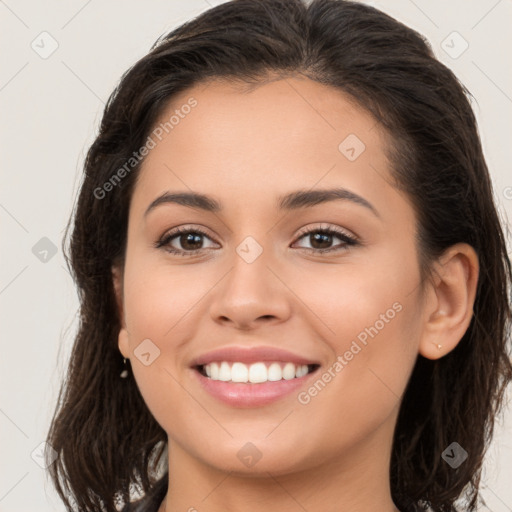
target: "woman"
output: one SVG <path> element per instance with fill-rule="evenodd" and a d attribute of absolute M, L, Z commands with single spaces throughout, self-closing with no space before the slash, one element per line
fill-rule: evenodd
<path fill-rule="evenodd" d="M 512 271 L 472 110 L 463 85 L 434 56 L 423 37 L 375 8 L 341 0 L 238 0 L 218 5 L 166 35 L 124 75 L 105 108 L 100 131 L 88 153 L 71 236 L 70 265 L 80 291 L 81 319 L 67 378 L 46 441 L 60 454 L 49 471 L 65 504 L 81 511 L 188 511 L 334 510 L 353 511 L 476 510 L 483 456 L 512 371 L 506 344 L 511 315 L 508 295 Z M 146 496 L 131 504 L 134 485 Z M 454 502 L 466 497 L 463 510 Z"/>

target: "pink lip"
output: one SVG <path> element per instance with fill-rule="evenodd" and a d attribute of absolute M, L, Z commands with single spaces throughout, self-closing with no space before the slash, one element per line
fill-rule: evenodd
<path fill-rule="evenodd" d="M 240 362 L 247 364 L 262 361 L 291 362 L 298 365 L 311 364 L 319 364 L 319 362 L 301 356 L 285 350 L 267 346 L 247 348 L 232 346 L 215 350 L 202 355 L 198 357 L 191 362 L 191 367 L 193 367 L 219 361 Z"/>
<path fill-rule="evenodd" d="M 307 379 L 318 372 L 316 371 L 311 372 L 300 378 L 294 378 L 289 380 L 271 381 L 260 383 L 237 383 L 215 380 L 213 380 L 203 375 L 195 368 L 193 372 L 199 380 L 202 387 L 211 395 L 221 401 L 231 406 L 242 408 L 263 406 L 278 400 L 295 391 L 304 386 Z"/>

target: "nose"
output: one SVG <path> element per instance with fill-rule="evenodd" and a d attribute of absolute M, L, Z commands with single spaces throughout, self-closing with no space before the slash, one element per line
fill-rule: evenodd
<path fill-rule="evenodd" d="M 289 318 L 291 311 L 291 298 L 293 294 L 284 282 L 276 264 L 264 251 L 253 261 L 244 258 L 234 251 L 231 267 L 219 284 L 210 308 L 211 317 L 215 323 L 230 324 L 235 329 L 247 331 L 265 325 L 277 324 L 285 321 Z"/>

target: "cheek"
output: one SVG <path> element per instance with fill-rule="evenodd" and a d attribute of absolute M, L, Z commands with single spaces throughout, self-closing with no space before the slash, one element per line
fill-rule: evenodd
<path fill-rule="evenodd" d="M 316 379 L 298 395 L 299 408 L 296 415 L 301 420 L 289 425 L 288 436 L 299 435 L 310 418 L 314 417 L 317 424 L 322 425 L 322 429 L 311 427 L 309 449 L 327 457 L 333 451 L 343 451 L 368 438 L 397 411 L 416 357 L 414 331 L 411 327 L 409 302 L 402 300 L 389 304 L 386 297 L 379 301 L 375 296 L 365 309 L 349 303 L 335 326 L 337 334 L 328 340 L 334 354 L 330 364 L 318 374 Z"/>
<path fill-rule="evenodd" d="M 410 262 L 402 262 L 397 258 L 381 257 L 376 265 L 366 264 L 359 267 L 338 266 L 335 275 L 320 279 L 310 276 L 293 289 L 316 315 L 314 322 L 318 327 L 323 341 L 329 348 L 331 362 L 325 372 L 319 375 L 314 387 L 304 390 L 301 403 L 323 417 L 325 424 L 340 424 L 347 428 L 347 436 L 356 425 L 370 427 L 372 422 L 376 425 L 387 417 L 397 404 L 405 388 L 417 355 L 419 327 L 419 308 L 416 284 L 420 279 L 411 257 Z"/>
<path fill-rule="evenodd" d="M 396 253 L 390 249 L 380 251 L 367 258 L 356 258 L 340 264 L 320 266 L 314 270 L 300 272 L 300 276 L 294 277 L 290 274 L 286 276 L 289 282 L 293 280 L 293 290 L 302 302 L 301 316 L 311 325 L 318 326 L 318 333 L 327 341 L 332 350 L 332 354 L 342 354 L 351 348 L 352 342 L 357 341 L 363 348 L 372 345 L 377 349 L 401 350 L 405 334 L 400 333 L 404 325 L 413 326 L 416 316 L 409 317 L 409 313 L 415 310 L 414 302 L 418 299 L 413 289 L 420 280 L 412 258 L 403 263 Z M 370 358 L 375 351 L 364 351 Z"/>
<path fill-rule="evenodd" d="M 176 338 L 176 333 L 182 331 L 182 324 L 186 322 L 187 316 L 194 316 L 194 310 L 214 283 L 212 276 L 207 277 L 191 265 L 171 265 L 163 263 L 161 258 L 156 260 L 141 254 L 138 258 L 136 253 L 127 264 L 125 274 L 125 298 L 126 320 L 131 332 L 140 336 L 161 340 L 165 339 L 167 343 L 172 343 L 172 338 Z"/>
<path fill-rule="evenodd" d="M 184 272 L 174 271 L 131 258 L 126 264 L 124 281 L 125 297 L 125 316 L 134 377 L 146 404 L 157 421 L 162 425 L 169 423 L 169 411 L 185 409 L 190 400 L 178 382 L 182 379 L 181 373 L 186 363 L 186 359 L 184 350 L 193 330 L 194 309 L 206 292 L 204 287 L 195 286 L 196 282 L 184 277 Z"/>

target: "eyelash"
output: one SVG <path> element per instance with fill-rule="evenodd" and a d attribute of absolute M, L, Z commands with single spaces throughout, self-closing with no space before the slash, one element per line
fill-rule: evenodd
<path fill-rule="evenodd" d="M 301 249 L 312 252 L 322 254 L 344 250 L 348 250 L 350 246 L 355 246 L 359 245 L 357 239 L 348 235 L 342 231 L 334 228 L 324 228 L 320 227 L 301 231 L 298 235 L 298 239 L 314 233 L 320 233 L 329 235 L 333 235 L 341 239 L 345 244 L 341 247 L 337 247 L 324 249 L 302 248 Z M 179 227 L 165 235 L 153 245 L 157 248 L 161 248 L 170 244 L 171 240 L 183 234 L 200 234 L 208 238 L 210 238 L 206 232 L 200 228 L 185 228 Z M 189 251 L 182 250 L 166 247 L 164 250 L 174 255 L 184 257 L 191 257 L 205 249 L 200 249 Z"/>

